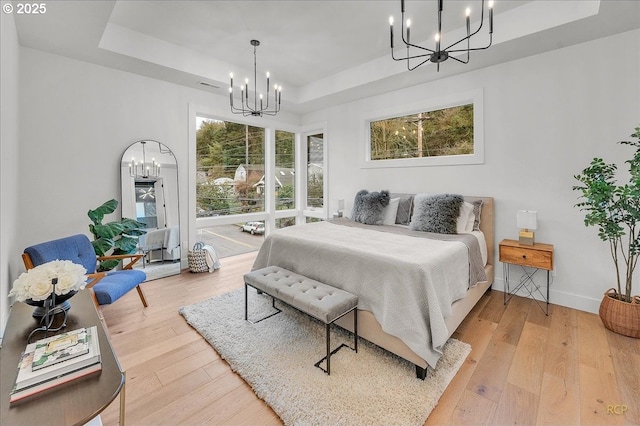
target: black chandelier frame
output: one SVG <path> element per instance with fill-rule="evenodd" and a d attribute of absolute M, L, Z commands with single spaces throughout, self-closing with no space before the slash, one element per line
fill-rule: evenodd
<path fill-rule="evenodd" d="M 257 91 L 257 57 L 256 48 L 260 45 L 260 41 L 254 39 L 249 42 L 253 46 L 254 52 L 254 69 L 253 106 L 251 106 L 249 98 L 249 82 L 246 78 L 244 85 L 241 85 L 241 105 L 238 109 L 234 104 L 233 74 L 230 74 L 230 84 L 229 91 L 231 112 L 235 114 L 241 114 L 244 116 L 252 116 L 261 117 L 264 115 L 274 116 L 280 111 L 282 86 L 275 85 L 274 90 L 275 105 L 273 109 L 269 109 L 270 78 L 269 72 L 266 73 L 266 105 L 263 101 L 263 95 Z"/>
<path fill-rule="evenodd" d="M 430 62 L 437 64 L 437 70 L 439 73 L 440 63 L 450 58 L 465 64 L 469 63 L 470 55 L 471 51 L 485 50 L 492 46 L 493 38 L 493 0 L 488 0 L 489 18 L 489 42 L 488 46 L 472 48 L 470 46 L 470 39 L 480 32 L 484 24 L 484 20 L 485 0 L 482 0 L 480 23 L 478 27 L 475 31 L 471 32 L 470 17 L 470 10 L 467 8 L 466 23 L 466 29 L 467 35 L 443 49 L 441 49 L 442 37 L 442 24 L 443 0 L 438 0 L 438 31 L 436 35 L 436 45 L 435 50 L 422 46 L 414 44 L 410 42 L 410 21 L 405 21 L 405 4 L 405 0 L 401 0 L 401 38 L 406 48 L 406 55 L 403 57 L 396 57 L 394 53 L 394 36 L 393 17 L 390 17 L 390 36 L 391 56 L 396 61 L 407 61 L 407 70 L 412 71 L 424 64 Z M 466 59 L 457 58 L 453 54 L 466 52 Z M 466 48 L 456 48 L 459 44 L 465 41 L 467 42 Z M 417 54 L 412 54 L 411 48 L 417 49 L 422 52 Z M 420 59 L 417 64 L 411 65 L 411 60 Z M 405 22 L 407 23 L 405 31 Z"/>

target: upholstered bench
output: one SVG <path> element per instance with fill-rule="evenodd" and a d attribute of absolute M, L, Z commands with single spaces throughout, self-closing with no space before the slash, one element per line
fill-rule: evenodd
<path fill-rule="evenodd" d="M 271 266 L 253 271 L 244 275 L 245 287 L 245 320 L 255 324 L 281 312 L 275 305 L 275 298 L 304 313 L 323 322 L 326 326 L 326 355 L 314 365 L 330 375 L 330 356 L 344 346 L 349 346 L 342 344 L 331 352 L 330 345 L 330 326 L 333 322 L 352 311 L 355 311 L 354 320 L 354 351 L 357 352 L 358 339 L 357 326 L 357 308 L 358 300 L 357 296 L 345 291 L 306 277 L 277 266 Z M 272 297 L 272 305 L 276 312 L 253 322 L 248 319 L 248 290 L 249 286 Z M 319 365 L 326 359 L 326 370 Z"/>

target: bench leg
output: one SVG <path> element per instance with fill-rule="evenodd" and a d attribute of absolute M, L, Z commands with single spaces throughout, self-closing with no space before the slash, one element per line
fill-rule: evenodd
<path fill-rule="evenodd" d="M 357 354 L 358 350 L 358 330 L 357 323 L 358 311 L 357 306 L 354 311 L 354 331 L 355 351 Z"/>
<path fill-rule="evenodd" d="M 330 324 L 326 324 L 326 337 L 327 365 L 327 374 L 330 375 L 330 360 L 331 356 L 330 339 Z"/>
<path fill-rule="evenodd" d="M 344 343 L 341 344 L 333 350 L 331 350 L 330 335 L 330 329 L 331 323 L 326 323 L 326 351 L 327 355 L 314 364 L 328 375 L 330 375 L 330 360 L 332 355 L 339 351 L 342 347 L 346 347 L 358 353 L 358 342 L 357 319 L 357 311 L 358 313 L 357 306 L 354 311 L 354 347 L 350 347 Z M 326 359 L 326 369 L 319 365 Z"/>
<path fill-rule="evenodd" d="M 283 311 L 280 310 L 280 309 L 275 306 L 275 299 L 272 295 L 272 307 L 277 311 L 265 317 L 255 321 L 252 321 L 248 319 L 248 289 L 249 285 L 245 282 L 245 320 L 252 324 L 255 324 L 262 321 L 267 319 Z M 259 292 L 262 293 L 264 292 Z"/>

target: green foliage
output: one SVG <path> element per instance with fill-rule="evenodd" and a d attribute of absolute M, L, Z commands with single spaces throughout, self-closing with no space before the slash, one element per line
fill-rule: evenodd
<path fill-rule="evenodd" d="M 632 158 L 624 162 L 629 166 L 629 182 L 621 185 L 617 185 L 616 178 L 617 165 L 605 163 L 602 158 L 594 158 L 588 167 L 583 170 L 581 174 L 573 176 L 582 184 L 574 186 L 572 190 L 581 191 L 580 202 L 575 205 L 585 212 L 584 222 L 586 227 L 593 226 L 598 227 L 598 235 L 600 239 L 610 244 L 611 255 L 615 265 L 618 290 L 618 294 L 627 302 L 631 302 L 632 282 L 634 273 L 640 253 L 640 128 L 639 126 L 631 136 L 637 139 L 632 141 L 621 141 L 620 144 L 632 146 L 636 150 Z M 622 289 L 622 284 L 621 273 L 624 273 L 624 293 Z M 624 262 L 625 270 L 621 271 L 620 262 Z"/>
<path fill-rule="evenodd" d="M 237 198 L 237 195 L 234 191 L 232 185 L 214 185 L 206 183 L 198 183 L 196 186 L 197 199 L 196 203 L 199 209 L 199 216 L 208 216 L 225 214 L 230 213 L 241 213 L 241 205 Z"/>
<path fill-rule="evenodd" d="M 198 180 L 196 187 L 196 206 L 200 216 L 204 216 L 243 213 L 263 210 L 264 197 L 257 193 L 253 185 L 259 181 L 264 173 L 264 128 L 225 121 L 210 120 L 202 123 L 196 134 L 196 157 Z M 293 168 L 295 163 L 295 133 L 277 130 L 275 134 L 276 167 Z M 246 182 L 235 182 L 235 188 L 230 185 L 214 185 L 215 180 L 221 178 L 234 179 L 236 170 L 241 165 L 245 166 L 247 177 Z"/>
<path fill-rule="evenodd" d="M 114 212 L 118 206 L 118 202 L 114 198 L 104 203 L 94 210 L 89 210 L 87 214 L 92 222 L 88 227 L 94 238 L 92 242 L 95 251 L 98 256 L 104 256 L 111 252 L 110 254 L 116 255 L 136 253 L 137 245 L 137 236 L 143 235 L 147 231 L 142 230 L 146 225 L 133 219 L 127 218 L 123 218 L 119 221 L 114 221 L 103 224 L 102 222 L 105 216 Z M 106 260 L 100 262 L 97 271 L 108 271 L 119 265 L 119 260 Z"/>
<path fill-rule="evenodd" d="M 308 176 L 307 187 L 307 202 L 308 206 L 313 207 L 323 207 L 323 197 L 324 193 L 323 184 L 323 174 L 319 173 L 316 173 Z"/>
<path fill-rule="evenodd" d="M 426 112 L 372 122 L 370 123 L 371 156 L 373 160 L 471 154 L 474 152 L 473 104 Z"/>
<path fill-rule="evenodd" d="M 281 210 L 292 209 L 295 207 L 294 196 L 294 185 L 283 185 L 278 191 L 276 199 L 276 210 Z"/>
<path fill-rule="evenodd" d="M 237 167 L 241 165 L 264 165 L 264 129 L 237 123 L 218 121 L 205 121 L 196 133 L 197 167 L 199 171 L 204 171 L 209 179 L 213 180 L 222 177 L 233 178 Z"/>

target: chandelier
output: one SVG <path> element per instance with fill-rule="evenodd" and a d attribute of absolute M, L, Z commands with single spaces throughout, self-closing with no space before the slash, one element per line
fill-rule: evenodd
<path fill-rule="evenodd" d="M 142 162 L 137 162 L 133 156 L 129 165 L 129 175 L 132 177 L 142 179 L 156 178 L 160 176 L 160 163 L 157 163 L 153 157 L 150 162 L 147 162 L 146 157 L 146 152 L 145 148 L 146 144 L 146 141 L 139 141 L 142 145 Z"/>
<path fill-rule="evenodd" d="M 269 109 L 269 99 L 270 77 L 269 71 L 266 74 L 266 102 L 264 102 L 262 93 L 258 94 L 257 87 L 256 47 L 260 45 L 259 40 L 251 40 L 251 44 L 254 48 L 254 85 L 252 105 L 250 104 L 249 95 L 249 79 L 245 77 L 244 85 L 241 85 L 241 108 L 234 107 L 233 84 L 233 73 L 230 74 L 230 87 L 229 87 L 231 111 L 236 114 L 241 114 L 244 116 L 259 116 L 268 115 L 272 116 L 277 114 L 280 110 L 281 96 L 282 86 L 275 85 L 274 90 L 274 105 L 272 109 Z"/>
<path fill-rule="evenodd" d="M 489 42 L 488 46 L 472 48 L 470 46 L 470 39 L 474 36 L 479 33 L 484 23 L 484 6 L 485 0 L 482 0 L 481 7 L 480 23 L 476 30 L 471 33 L 470 17 L 471 11 L 470 7 L 466 9 L 466 36 L 450 44 L 446 47 L 442 48 L 445 42 L 442 36 L 442 22 L 443 0 L 438 0 L 438 28 L 435 37 L 435 49 L 432 49 L 411 43 L 410 35 L 411 21 L 407 18 L 405 32 L 405 1 L 401 0 L 401 38 L 406 48 L 406 56 L 397 58 L 394 54 L 394 35 L 393 16 L 389 18 L 390 28 L 390 41 L 392 58 L 396 61 L 407 61 L 407 69 L 411 71 L 428 62 L 437 63 L 437 71 L 439 72 L 440 63 L 445 61 L 450 58 L 465 64 L 469 62 L 470 52 L 474 51 L 487 49 L 492 45 L 493 23 L 493 0 L 488 0 L 489 18 Z M 466 59 L 457 58 L 453 54 L 466 52 Z M 457 46 L 466 41 L 466 48 L 464 46 Z M 411 65 L 411 60 L 418 60 L 413 63 Z"/>

